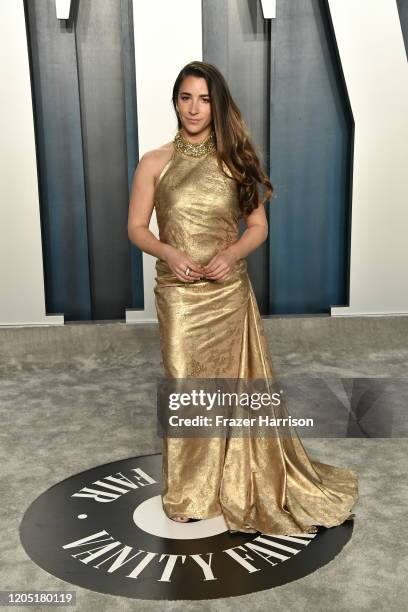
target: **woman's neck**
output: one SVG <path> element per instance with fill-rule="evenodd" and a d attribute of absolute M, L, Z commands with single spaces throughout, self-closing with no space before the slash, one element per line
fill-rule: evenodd
<path fill-rule="evenodd" d="M 213 129 L 209 125 L 206 129 L 198 133 L 191 133 L 183 127 L 180 130 L 182 136 L 185 140 L 194 144 L 199 144 L 207 139 Z"/>

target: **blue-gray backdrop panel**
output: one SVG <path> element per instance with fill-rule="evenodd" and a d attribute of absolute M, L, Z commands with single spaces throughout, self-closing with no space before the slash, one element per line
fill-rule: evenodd
<path fill-rule="evenodd" d="M 108 0 L 72 2 L 71 19 L 65 22 L 57 20 L 54 0 L 36 0 L 25 3 L 30 54 L 39 176 L 47 313 L 62 312 L 67 320 L 100 320 L 123 319 L 126 308 L 143 308 L 143 282 L 141 252 L 129 242 L 127 235 L 127 218 L 130 183 L 138 160 L 137 124 L 132 9 L 131 0 L 116 2 Z"/>
<path fill-rule="evenodd" d="M 276 198 L 270 206 L 270 312 L 278 314 L 328 313 L 330 306 L 347 304 L 350 224 L 350 195 L 353 135 L 353 121 L 326 3 L 315 0 L 277 0 L 277 20 L 272 20 L 271 41 L 271 87 L 270 106 L 271 178 L 276 188 Z"/>

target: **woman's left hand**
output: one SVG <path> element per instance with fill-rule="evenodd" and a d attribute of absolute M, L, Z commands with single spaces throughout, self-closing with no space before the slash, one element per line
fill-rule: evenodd
<path fill-rule="evenodd" d="M 238 257 L 228 247 L 227 249 L 216 254 L 206 265 L 202 267 L 202 277 L 211 279 L 212 280 L 225 280 L 235 267 Z"/>

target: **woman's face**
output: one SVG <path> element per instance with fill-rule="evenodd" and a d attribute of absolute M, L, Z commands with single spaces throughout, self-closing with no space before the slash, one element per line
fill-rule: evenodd
<path fill-rule="evenodd" d="M 181 82 L 178 94 L 177 104 L 179 111 L 179 115 L 182 125 L 185 130 L 194 134 L 199 134 L 211 125 L 212 118 L 211 111 L 211 102 L 206 81 L 203 77 L 188 76 Z"/>

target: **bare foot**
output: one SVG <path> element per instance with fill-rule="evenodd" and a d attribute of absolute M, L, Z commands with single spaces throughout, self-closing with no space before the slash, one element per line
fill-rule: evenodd
<path fill-rule="evenodd" d="M 184 516 L 181 516 L 172 518 L 170 519 L 177 522 L 188 522 L 189 520 L 189 518 Z"/>

